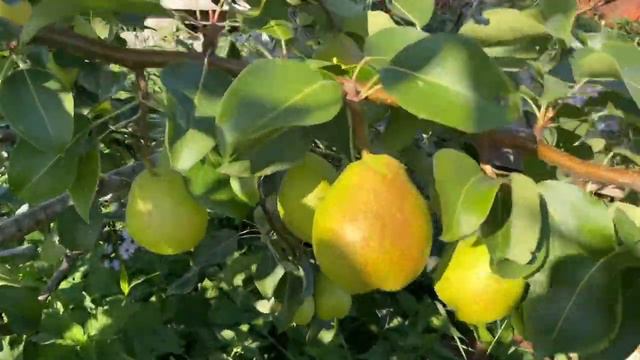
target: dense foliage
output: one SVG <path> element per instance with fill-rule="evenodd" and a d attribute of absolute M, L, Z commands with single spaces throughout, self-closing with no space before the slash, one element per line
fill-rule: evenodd
<path fill-rule="evenodd" d="M 576 0 L 450 1 L 418 0 L 227 0 L 207 11 L 168 10 L 168 0 L 1 0 L 0 9 L 1 212 L 0 233 L 0 359 L 532 359 L 536 358 L 625 359 L 639 345 L 640 259 L 640 155 L 640 57 L 638 24 L 628 20 L 600 22 Z M 152 221 L 145 217 L 150 207 L 159 209 Z"/>

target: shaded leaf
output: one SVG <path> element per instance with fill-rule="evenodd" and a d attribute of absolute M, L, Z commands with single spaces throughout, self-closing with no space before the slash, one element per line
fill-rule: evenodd
<path fill-rule="evenodd" d="M 38 329 L 41 319 L 42 305 L 37 298 L 38 294 L 38 290 L 34 288 L 18 287 L 3 285 L 0 288 L 0 312 L 4 313 L 8 320 L 8 327 L 17 334 L 26 335 L 34 332 Z"/>
<path fill-rule="evenodd" d="M 423 27 L 428 23 L 434 11 L 435 5 L 435 0 L 392 0 L 390 9 L 394 15 L 410 21 L 418 27 Z"/>
<path fill-rule="evenodd" d="M 215 231 L 211 231 L 199 245 L 194 249 L 193 258 L 193 264 L 196 266 L 201 268 L 222 263 L 238 249 L 238 234 L 234 231 L 226 229 L 216 229 Z"/>
<path fill-rule="evenodd" d="M 287 169 L 300 160 L 308 150 L 312 140 L 302 128 L 293 128 L 274 137 L 268 141 L 254 146 L 244 151 L 239 152 L 232 162 L 222 164 L 218 169 L 219 172 L 230 176 L 242 177 L 255 176 L 265 176 Z"/>
<path fill-rule="evenodd" d="M 562 39 L 569 44 L 573 38 L 571 33 L 573 28 L 574 21 L 577 14 L 577 2 L 573 0 L 540 0 L 540 11 L 544 20 L 544 24 L 548 32 L 554 36 Z"/>
<path fill-rule="evenodd" d="M 72 153 L 59 155 L 52 153 L 42 152 L 26 141 L 20 140 L 11 154 L 12 158 L 9 170 L 9 185 L 16 194 L 23 199 L 31 203 L 38 203 L 47 200 L 63 193 L 71 186 L 75 179 L 78 160 L 78 156 Z"/>
<path fill-rule="evenodd" d="M 441 240 L 449 242 L 456 241 L 476 231 L 484 221 L 491 210 L 494 199 L 501 183 L 485 175 L 475 161 L 464 153 L 450 149 L 443 149 L 436 153 L 433 160 L 435 185 L 439 200 L 443 229 Z"/>
<path fill-rule="evenodd" d="M 61 153 L 71 141 L 74 129 L 74 100 L 71 92 L 61 91 L 61 86 L 49 73 L 39 70 L 30 69 L 17 71 L 4 80 L 0 88 L 0 106 L 6 119 L 20 136 L 42 151 L 54 153 Z"/>
<path fill-rule="evenodd" d="M 383 86 L 398 102 L 404 108 L 418 117 L 430 120 L 467 132 L 478 132 L 508 125 L 516 119 L 520 106 L 519 97 L 507 77 L 487 55 L 473 41 L 459 36 L 443 33 L 430 36 L 406 47 L 396 55 L 388 66 L 382 69 L 380 75 Z"/>
<path fill-rule="evenodd" d="M 91 208 L 89 222 L 85 222 L 84 220 L 73 207 L 69 207 L 61 214 L 57 217 L 57 227 L 60 240 L 60 244 L 68 250 L 77 251 L 89 251 L 93 249 L 97 240 L 102 230 L 103 222 L 103 218 L 101 210 L 98 204 L 94 204 Z"/>
<path fill-rule="evenodd" d="M 587 353 L 604 349 L 611 335 L 616 332 L 621 321 L 620 308 L 622 304 L 620 282 L 617 262 L 623 257 L 629 257 L 628 250 L 613 252 L 599 260 L 584 256 L 576 255 L 564 257 L 555 262 L 550 270 L 548 291 L 528 297 L 523 306 L 524 314 L 525 336 L 536 344 L 536 351 L 541 355 L 550 355 L 560 352 L 566 353 L 570 352 Z"/>
<path fill-rule="evenodd" d="M 638 347 L 637 334 L 637 329 L 640 328 L 640 308 L 638 304 L 640 301 L 640 280 L 636 272 L 623 277 L 622 296 L 622 320 L 619 328 L 616 334 L 606 348 L 599 352 L 586 356 L 585 359 L 590 360 L 611 360 L 624 359 L 628 358 Z"/>
<path fill-rule="evenodd" d="M 85 223 L 89 223 L 89 215 L 96 193 L 101 171 L 100 154 L 98 147 L 96 146 L 81 156 L 78 162 L 76 177 L 70 187 L 69 192 L 75 208 Z"/>

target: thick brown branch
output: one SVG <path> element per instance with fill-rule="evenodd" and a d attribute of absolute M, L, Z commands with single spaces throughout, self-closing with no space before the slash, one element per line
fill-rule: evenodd
<path fill-rule="evenodd" d="M 63 29 L 50 26 L 39 32 L 34 41 L 49 47 L 62 49 L 79 56 L 86 58 L 100 60 L 119 65 L 132 69 L 155 68 L 164 67 L 172 63 L 190 60 L 203 62 L 203 54 L 176 51 L 124 48 L 109 44 L 101 40 L 89 38 L 67 29 Z M 226 59 L 213 56 L 207 61 L 211 67 L 219 68 L 237 74 L 243 70 L 246 64 L 240 60 Z"/>
<path fill-rule="evenodd" d="M 66 193 L 39 205 L 23 213 L 8 219 L 0 223 L 0 243 L 18 239 L 25 236 L 41 227 L 50 223 L 71 204 L 70 198 Z M 111 171 L 102 178 L 99 185 L 97 196 L 101 197 L 127 189 L 131 181 L 144 167 L 140 161 L 136 163 Z"/>

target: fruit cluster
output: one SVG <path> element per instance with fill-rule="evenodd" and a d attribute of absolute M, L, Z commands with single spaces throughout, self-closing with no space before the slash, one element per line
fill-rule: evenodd
<path fill-rule="evenodd" d="M 323 321 L 345 317 L 350 311 L 352 295 L 376 291 L 398 291 L 419 277 L 426 268 L 432 245 L 432 221 L 428 202 L 412 182 L 403 164 L 391 156 L 364 151 L 360 160 L 350 163 L 339 174 L 331 164 L 310 151 L 301 162 L 287 171 L 280 185 L 277 202 L 280 219 L 294 235 L 312 246 L 316 262 L 320 270 L 316 275 L 314 294 L 304 300 L 294 317 L 294 323 L 301 325 L 309 323 L 314 315 Z M 126 217 L 128 231 L 136 242 L 152 252 L 168 255 L 189 251 L 204 238 L 207 226 L 207 211 L 191 196 L 180 174 L 172 169 L 162 167 L 142 172 L 134 181 L 129 196 Z M 473 236 L 457 243 L 447 259 L 442 262 L 435 288 L 437 294 L 456 314 L 459 319 L 471 324 L 483 324 L 497 320 L 509 314 L 522 296 L 525 286 L 524 279 L 505 279 L 491 272 L 489 250 Z M 184 224 L 181 228 L 173 227 L 175 223 Z"/>

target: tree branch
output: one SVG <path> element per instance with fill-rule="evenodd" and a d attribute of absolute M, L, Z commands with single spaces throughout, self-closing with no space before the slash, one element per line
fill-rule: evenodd
<path fill-rule="evenodd" d="M 524 136 L 509 129 L 501 130 L 495 130 L 473 135 L 480 142 L 495 147 L 509 148 L 535 154 L 541 160 L 548 164 L 559 168 L 577 178 L 603 184 L 610 184 L 634 190 L 640 192 L 640 171 L 609 167 L 583 160 L 542 142 L 538 141 L 536 137 L 551 119 L 555 112 L 550 109 L 542 113 L 543 117 L 535 129 L 536 133 Z M 381 87 L 367 98 L 372 101 L 397 107 L 397 101 Z M 348 79 L 342 79 L 341 83 L 356 87 L 359 92 L 365 87 L 361 84 L 355 83 Z"/>
<path fill-rule="evenodd" d="M 64 256 L 62 264 L 61 264 L 47 284 L 45 288 L 41 294 L 37 299 L 43 302 L 47 300 L 55 290 L 57 290 L 62 282 L 67 278 L 73 267 L 78 258 L 82 255 L 82 252 L 74 252 L 72 253 L 68 253 Z"/>
<path fill-rule="evenodd" d="M 8 219 L 0 223 L 0 243 L 22 238 L 40 227 L 48 224 L 52 221 L 69 206 L 71 205 L 71 200 L 69 194 L 64 194 L 39 205 L 21 214 Z M 144 167 L 141 162 L 137 162 L 112 171 L 103 176 L 100 182 L 97 193 L 98 198 L 127 189 L 133 179 Z"/>
<path fill-rule="evenodd" d="M 25 245 L 0 251 L 0 259 L 4 259 L 8 258 L 26 256 L 31 258 L 37 256 L 37 247 L 33 245 Z"/>
<path fill-rule="evenodd" d="M 150 67 L 162 67 L 175 62 L 187 60 L 193 60 L 204 61 L 201 54 L 171 51 L 121 48 L 96 39 L 91 39 L 69 30 L 52 27 L 47 27 L 36 36 L 35 41 L 48 46 L 64 49 L 70 52 L 87 58 L 102 60 L 117 64 L 134 69 Z M 537 144 L 534 137 L 533 142 L 526 141 L 512 134 L 502 133 L 498 136 L 494 133 L 490 132 L 478 136 L 493 136 L 498 141 L 495 146 L 502 146 L 509 144 L 512 148 L 534 153 L 542 160 L 553 166 L 557 166 L 577 177 L 596 182 L 624 186 L 640 192 L 640 172 L 608 167 L 590 163 L 570 155 L 545 144 Z M 220 68 L 236 74 L 242 71 L 247 63 L 237 60 L 210 57 L 209 66 Z M 367 95 L 367 100 L 396 107 L 398 102 L 382 88 Z M 364 86 L 346 78 L 337 78 L 345 86 L 355 86 L 360 93 Z M 2 224 L 0 224 L 0 243 L 2 240 Z"/>
<path fill-rule="evenodd" d="M 34 39 L 35 42 L 49 47 L 63 49 L 78 56 L 86 58 L 100 60 L 119 65 L 132 69 L 161 68 L 173 63 L 184 61 L 204 61 L 203 55 L 199 53 L 192 53 L 176 51 L 144 49 L 122 48 L 97 39 L 88 38 L 71 30 L 49 26 L 40 31 Z M 222 69 L 238 75 L 247 65 L 243 61 L 212 56 L 208 60 L 209 66 Z"/>

